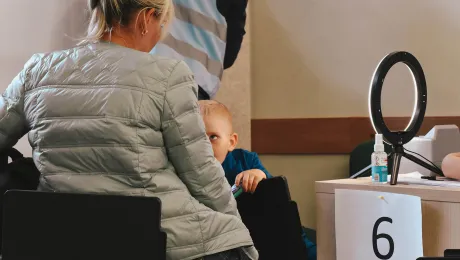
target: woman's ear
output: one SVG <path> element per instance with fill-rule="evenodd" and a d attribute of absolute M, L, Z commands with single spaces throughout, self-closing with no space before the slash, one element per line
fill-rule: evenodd
<path fill-rule="evenodd" d="M 230 145 L 228 150 L 229 152 L 233 151 L 236 147 L 238 142 L 238 135 L 235 133 L 233 133 L 230 137 Z"/>
<path fill-rule="evenodd" d="M 157 20 L 155 16 L 155 9 L 151 8 L 149 9 L 145 9 L 139 13 L 140 17 L 142 18 L 142 22 L 140 23 L 142 27 L 141 30 L 143 32 L 148 31 L 148 28 L 150 28 L 151 24 L 157 22 Z"/>
<path fill-rule="evenodd" d="M 136 23 L 142 35 L 143 36 L 147 35 L 149 32 L 155 32 L 159 26 L 159 21 L 155 15 L 156 15 L 155 9 L 151 8 L 148 8 L 141 10 L 138 14 L 137 22 Z"/>
<path fill-rule="evenodd" d="M 145 13 L 146 17 L 146 22 L 148 23 L 152 22 L 151 19 L 157 20 L 157 16 L 156 9 L 152 8 L 149 9 L 146 9 Z"/>

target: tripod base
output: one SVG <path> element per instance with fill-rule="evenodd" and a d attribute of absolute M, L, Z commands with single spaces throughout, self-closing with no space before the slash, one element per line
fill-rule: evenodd
<path fill-rule="evenodd" d="M 398 146 L 393 146 L 393 151 L 391 157 L 393 161 L 393 166 L 392 168 L 390 184 L 392 185 L 396 185 L 397 184 L 397 180 L 401 158 L 404 157 L 421 166 L 425 168 L 442 176 L 442 171 L 441 171 L 437 168 L 418 158 L 410 154 L 406 153 L 405 154 L 404 147 L 401 145 L 396 145 Z"/>
<path fill-rule="evenodd" d="M 399 171 L 400 162 L 403 155 L 404 154 L 398 153 L 393 153 L 392 155 L 393 165 L 391 173 L 391 177 L 390 184 L 392 185 L 396 185 L 397 183 L 397 179 Z"/>

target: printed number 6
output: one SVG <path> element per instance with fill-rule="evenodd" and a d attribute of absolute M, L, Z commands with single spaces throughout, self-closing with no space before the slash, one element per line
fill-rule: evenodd
<path fill-rule="evenodd" d="M 387 222 L 392 223 L 392 219 L 388 217 L 382 217 L 378 219 L 374 225 L 373 229 L 372 238 L 373 249 L 376 256 L 380 259 L 385 259 L 385 260 L 389 259 L 393 256 L 394 250 L 394 242 L 391 236 L 385 233 L 377 234 L 379 225 L 383 222 Z M 388 240 L 389 246 L 389 251 L 386 255 L 382 255 L 379 251 L 377 244 L 377 240 L 383 238 L 387 240 Z"/>

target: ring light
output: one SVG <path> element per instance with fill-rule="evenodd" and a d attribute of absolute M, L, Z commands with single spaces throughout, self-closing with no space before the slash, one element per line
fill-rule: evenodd
<path fill-rule="evenodd" d="M 389 159 L 393 159 L 393 168 L 391 172 L 391 185 L 397 184 L 397 179 L 401 157 L 404 157 L 432 171 L 442 175 L 438 169 L 414 156 L 410 154 L 405 153 L 403 145 L 412 140 L 420 129 L 424 118 L 427 102 L 427 90 L 425 77 L 421 66 L 417 59 L 411 53 L 400 51 L 391 53 L 382 59 L 374 72 L 371 82 L 369 96 L 369 112 L 372 125 L 376 133 L 382 134 L 386 143 L 392 145 L 393 151 Z M 391 131 L 386 125 L 383 118 L 381 106 L 381 96 L 384 80 L 392 66 L 400 62 L 404 63 L 408 67 L 411 72 L 414 83 L 415 91 L 415 102 L 413 112 L 409 123 L 404 131 Z"/>

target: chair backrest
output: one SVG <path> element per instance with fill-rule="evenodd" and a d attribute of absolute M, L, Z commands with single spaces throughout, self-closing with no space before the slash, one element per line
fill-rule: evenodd
<path fill-rule="evenodd" d="M 261 182 L 254 194 L 245 193 L 237 198 L 237 203 L 240 214 L 243 221 L 249 230 L 255 245 L 259 252 L 260 260 L 283 259 L 298 260 L 305 259 L 307 254 L 305 245 L 301 236 L 302 228 L 296 203 L 291 201 L 287 182 L 284 177 L 275 177 Z"/>
<path fill-rule="evenodd" d="M 460 249 L 446 249 L 444 252 L 444 256 L 442 257 L 420 257 L 416 259 L 418 260 L 460 260 Z"/>
<path fill-rule="evenodd" d="M 40 173 L 36 167 L 34 163 L 32 158 L 24 158 L 22 154 L 17 150 L 12 148 L 7 150 L 0 153 L 0 223 L 2 223 L 3 211 L 3 203 L 4 193 L 9 190 L 13 189 L 28 190 L 36 190 L 39 182 Z M 1 248 L 2 241 L 0 235 L 0 252 Z M 0 234 L 2 233 L 0 227 Z M 8 160 L 11 159 L 11 162 Z"/>
<path fill-rule="evenodd" d="M 3 235 L 3 260 L 37 260 L 41 259 L 54 260 L 75 260 L 79 259 L 94 260 L 106 259 L 117 260 L 165 259 L 166 243 L 166 234 L 160 230 L 161 210 L 161 203 L 158 198 L 80 194 L 50 193 L 31 191 L 18 191 L 14 190 L 6 192 L 4 200 Z"/>
<path fill-rule="evenodd" d="M 11 148 L 0 152 L 0 171 L 1 171 L 5 170 L 8 164 L 10 158 L 13 161 L 23 158 L 23 155 L 18 150 L 14 148 Z"/>
<path fill-rule="evenodd" d="M 445 249 L 444 252 L 444 257 L 456 257 L 460 258 L 460 249 Z"/>

